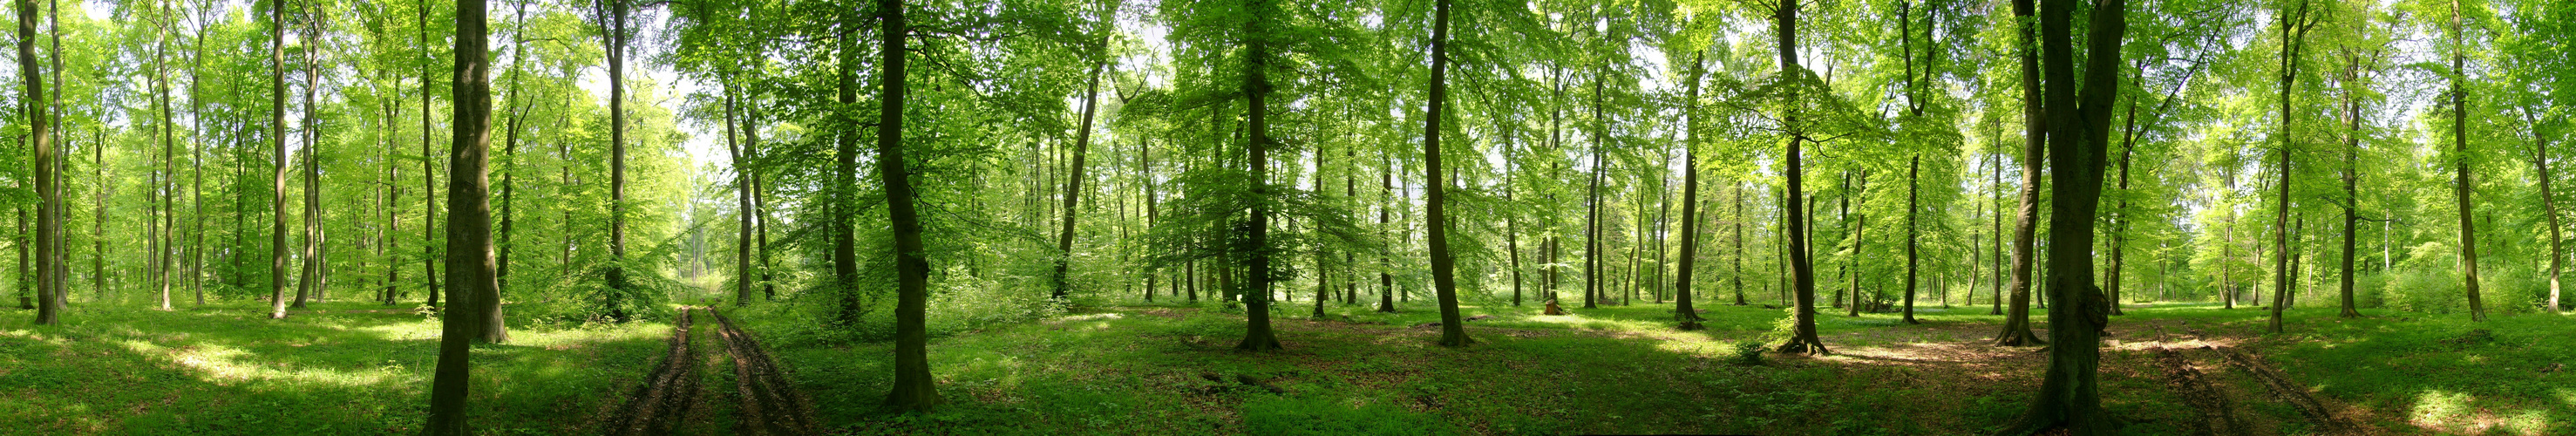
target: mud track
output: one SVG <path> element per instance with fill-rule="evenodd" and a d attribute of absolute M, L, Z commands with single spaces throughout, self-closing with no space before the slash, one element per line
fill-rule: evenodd
<path fill-rule="evenodd" d="M 2212 350 L 2223 355 L 2227 361 L 2241 371 L 2256 379 L 2270 391 L 2276 399 L 2295 408 L 2311 422 L 2318 425 L 2322 434 L 2345 434 L 2356 428 L 2335 417 L 2325 405 L 2308 393 L 2304 387 L 2292 381 L 2267 364 L 2232 347 Z"/>
<path fill-rule="evenodd" d="M 691 346 L 692 309 L 683 307 L 675 320 L 666 356 L 629 399 L 607 422 L 607 433 L 613 435 L 660 435 L 673 433 L 696 400 L 699 360 Z"/>
<path fill-rule="evenodd" d="M 719 333 L 723 339 L 735 373 L 740 428 L 737 433 L 757 435 L 803 435 L 814 434 L 810 410 L 801 395 L 796 392 L 756 340 L 733 324 L 719 312 L 711 308 L 707 310 L 719 323 Z"/>
<path fill-rule="evenodd" d="M 2229 435 L 2244 434 L 2246 430 L 2233 414 L 2234 408 L 2230 405 L 2226 395 L 2212 385 L 2207 375 L 2193 367 L 2191 361 L 2175 350 L 2160 346 L 2155 348 L 2156 360 L 2167 379 L 2168 386 L 2172 389 L 2196 410 L 2200 419 L 2195 424 L 2196 435 Z"/>

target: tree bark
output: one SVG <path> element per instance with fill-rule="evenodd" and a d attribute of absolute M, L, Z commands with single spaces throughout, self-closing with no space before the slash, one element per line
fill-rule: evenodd
<path fill-rule="evenodd" d="M 2118 97 L 2118 66 L 2127 10 L 2124 0 L 2099 0 L 2092 9 L 2080 95 L 2076 83 L 2073 10 L 2080 6 L 2076 0 L 2050 0 L 2039 21 L 2043 28 L 2047 87 L 2045 92 L 2050 135 L 2060 142 L 2050 153 L 2049 164 L 2058 181 L 2052 188 L 2048 290 L 2058 303 L 2049 309 L 2051 346 L 2045 376 L 2029 410 L 1998 434 L 2027 435 L 2060 428 L 2072 434 L 2111 434 L 2116 420 L 2101 408 L 2099 397 L 2099 340 L 2108 321 L 2108 301 L 2093 281 L 2092 248 L 2111 111 Z"/>
<path fill-rule="evenodd" d="M 843 326 L 855 326 L 863 309 L 858 298 L 859 276 L 855 235 L 858 175 L 857 160 L 858 121 L 843 111 L 835 113 L 842 123 L 835 144 L 835 180 L 831 196 L 831 227 L 827 232 L 831 238 L 832 288 L 838 299 L 837 323 Z M 840 39 L 836 102 L 844 106 L 857 104 L 856 73 L 859 63 L 855 30 L 845 30 Z M 900 131 L 881 124 L 878 129 L 893 132 L 891 138 L 880 132 L 878 148 L 900 148 Z M 903 55 L 879 53 L 887 61 L 896 63 L 881 67 L 881 75 L 897 74 Z M 879 7 L 902 8 L 901 0 L 877 0 Z M 884 92 L 899 95 L 903 91 L 889 83 L 880 85 Z M 909 27 L 887 27 L 889 32 L 909 32 Z M 892 17 L 881 12 L 880 20 Z M 907 209 L 914 206 L 909 203 L 903 203 Z M 900 74 L 888 77 L 900 79 Z"/>
<path fill-rule="evenodd" d="M 452 209 L 447 229 L 447 284 L 453 305 L 444 315 L 439 359 L 432 385 L 431 413 L 423 433 L 433 435 L 465 435 L 471 433 L 463 411 L 468 389 L 471 343 L 480 337 L 491 337 L 501 330 L 498 325 L 482 325 L 489 318 L 497 318 L 498 286 L 489 202 L 488 157 L 491 102 L 488 75 L 486 15 L 484 0 L 459 0 L 452 93 L 455 110 L 449 171 L 448 204 Z"/>
<path fill-rule="evenodd" d="M 1801 161 L 1801 143 L 1805 139 L 1794 110 L 1788 110 L 1783 118 L 1788 138 L 1784 155 L 1787 185 L 1783 198 L 1788 231 L 1784 236 L 1788 241 L 1790 276 L 1795 300 L 1792 337 L 1777 348 L 1779 353 L 1831 354 L 1818 336 L 1814 306 L 1815 294 L 1813 272 L 1808 245 L 1806 212 L 1799 200 L 1803 195 L 1804 176 Z M 1796 27 L 1799 0 L 1781 0 L 1773 14 L 1781 74 L 1789 80 L 1802 83 L 1807 80 L 1805 71 L 1797 62 Z M 1787 99 L 1794 101 L 1800 98 L 1794 87 Z"/>
<path fill-rule="evenodd" d="M 433 308 L 440 307 L 441 286 L 439 280 L 438 266 L 435 237 L 438 226 L 433 161 L 431 151 L 431 80 L 430 55 L 425 53 L 419 65 L 421 83 L 421 138 L 420 142 L 423 210 L 422 231 L 422 255 L 420 262 L 428 295 L 427 305 Z M 427 0 L 422 0 L 419 4 L 418 20 L 420 35 L 419 45 L 426 52 L 430 46 L 430 38 L 426 19 L 429 5 Z M 612 80 L 612 108 L 616 107 L 617 84 Z M 612 52 L 612 78 L 618 77 L 614 65 L 618 56 Z"/>
<path fill-rule="evenodd" d="M 906 91 L 906 44 L 911 28 L 906 21 L 904 0 L 876 0 L 881 42 L 879 121 L 876 138 L 877 168 L 886 198 L 894 241 L 894 254 L 898 289 L 896 313 L 895 379 L 886 403 L 889 407 L 905 410 L 926 410 L 943 402 L 935 388 L 927 359 L 927 334 L 926 319 L 928 262 L 921 235 L 921 225 L 916 209 L 914 190 L 902 140 Z"/>
<path fill-rule="evenodd" d="M 1244 23 L 1245 75 L 1243 87 L 1247 102 L 1246 123 L 1247 135 L 1246 152 L 1251 186 L 1256 197 L 1270 196 L 1268 171 L 1269 163 L 1268 150 L 1272 141 L 1268 131 L 1268 99 L 1273 89 L 1266 76 L 1271 64 L 1269 48 L 1264 42 L 1268 36 L 1266 20 L 1277 6 L 1273 0 L 1250 0 L 1246 6 L 1251 18 Z M 1256 250 L 1243 259 L 1247 277 L 1243 301 L 1247 317 L 1246 337 L 1235 347 L 1241 351 L 1263 352 L 1283 349 L 1270 326 L 1269 307 L 1272 259 L 1268 253 L 1269 209 L 1266 198 L 1255 201 L 1250 211 L 1247 245 Z"/>
<path fill-rule="evenodd" d="M 1473 342 L 1464 331 L 1456 293 L 1455 266 L 1447 236 L 1450 224 L 1446 215 L 1445 192 L 1452 187 L 1442 180 L 1441 126 L 1447 98 L 1446 69 L 1449 61 L 1446 52 L 1451 0 L 1434 0 L 1435 12 L 1433 27 L 1430 81 L 1424 131 L 1424 157 L 1428 254 L 1443 330 L 1439 345 L 1452 347 L 1465 346 Z M 1263 165 L 1256 159 L 1255 166 Z M 1253 119 L 1261 119 L 1257 114 Z"/>
<path fill-rule="evenodd" d="M 1699 101 L 1701 80 L 1705 73 L 1705 49 L 1694 53 L 1681 112 L 1684 118 L 1685 139 L 1682 143 L 1684 174 L 1681 235 L 1680 260 L 1674 277 L 1675 315 L 1680 330 L 1697 330 L 1705 327 L 1698 322 L 1704 320 L 1693 307 L 1692 291 L 1697 254 L 1699 221 L 1698 216 L 1698 196 L 1699 174 L 1697 165 L 1696 134 L 1700 128 L 1696 111 Z"/>
<path fill-rule="evenodd" d="M 2457 202 L 2460 227 L 2460 246 L 2463 268 L 2464 288 L 2473 322 L 2483 322 L 2486 318 L 2481 302 L 2477 255 L 2472 217 L 2473 207 L 2474 180 L 2469 170 L 2470 158 L 2467 137 L 2465 87 L 2464 48 L 2455 47 L 2452 56 L 2452 74 L 2450 78 L 2454 128 L 2454 153 L 2456 176 L 2454 193 Z M 2455 46 L 2464 43 L 2458 1 L 2454 0 L 2452 9 L 2453 15 L 2452 32 Z"/>
<path fill-rule="evenodd" d="M 284 0 L 270 0 L 271 16 L 271 77 L 272 81 L 271 108 L 272 147 L 274 151 L 273 162 L 272 194 L 270 283 L 272 308 L 269 319 L 286 319 L 287 302 L 283 298 L 287 283 L 287 263 L 290 256 L 287 246 L 287 150 L 285 138 L 287 127 L 285 120 L 286 87 L 284 83 L 285 64 L 283 46 L 285 10 Z"/>
<path fill-rule="evenodd" d="M 18 60 L 23 82 L 27 90 L 25 96 L 29 120 L 35 189 L 38 197 L 37 222 L 35 238 L 37 314 L 35 325 L 59 324 L 63 305 L 59 255 L 61 232 L 59 185 L 52 133 L 54 126 L 46 113 L 52 106 L 41 101 L 45 93 L 41 66 L 37 62 L 34 46 L 36 25 L 40 20 L 33 0 L 16 1 L 19 31 Z"/>
<path fill-rule="evenodd" d="M 1071 167 L 1066 181 L 1062 221 L 1058 242 L 1058 252 L 1053 273 L 1054 290 L 1051 299 L 1061 302 L 1066 300 L 1071 284 L 1069 280 L 1069 267 L 1073 253 L 1072 248 L 1084 177 L 1084 160 L 1087 154 L 1087 147 L 1096 113 L 1099 82 L 1107 61 L 1094 64 L 1085 97 L 1080 128 L 1076 133 L 1076 146 L 1071 157 Z"/>
<path fill-rule="evenodd" d="M 2049 128 L 2047 108 L 2042 103 L 2044 96 L 2038 38 L 2039 26 L 2027 23 L 2034 15 L 2034 0 L 2014 0 L 2012 8 L 2015 16 L 2025 21 L 2019 32 L 2023 43 L 2020 52 L 2024 106 L 2025 131 L 2021 193 L 2013 239 L 2012 255 L 2011 302 L 2005 322 L 1992 343 L 1999 346 L 2030 346 L 2047 343 L 2033 332 L 2030 320 L 2032 274 L 2036 226 L 2038 222 L 2038 187 L 2041 182 L 2041 162 L 2048 149 Z M 2059 82 L 2066 86 L 2074 86 L 2069 82 Z"/>
<path fill-rule="evenodd" d="M 2553 188 L 2553 174 L 2548 163 L 2548 137 L 2540 132 L 2537 122 L 2529 122 L 2534 135 L 2534 164 L 2536 168 L 2544 215 L 2549 231 L 2549 296 L 2545 304 L 2546 310 L 2552 312 L 2561 310 L 2561 295 L 2560 278 L 2564 260 L 2560 222 L 2560 216 L 2555 206 Z M 2349 247 L 2349 229 L 2351 223 L 2347 223 L 2346 240 Z M 2528 112 L 2524 112 L 2527 119 L 2533 116 Z M 2346 258 L 2351 258 L 2348 252 Z"/>
<path fill-rule="evenodd" d="M 2277 171 L 2278 191 L 2275 227 L 2281 231 L 2275 231 L 2275 296 L 2268 323 L 2269 332 L 2282 333 L 2282 321 L 2292 277 L 2290 238 L 2289 232 L 2292 203 L 2290 196 L 2293 169 L 2292 150 L 2294 143 L 2290 136 L 2292 120 L 2291 94 L 2297 78 L 2297 59 L 2304 46 L 2304 36 L 2308 27 L 2308 2 L 2302 0 L 2296 13 L 2279 13 L 2281 40 L 2279 88 L 2279 142 Z"/>
<path fill-rule="evenodd" d="M 318 77 L 319 49 L 317 42 L 307 42 L 304 49 L 306 82 L 302 125 L 304 130 L 303 162 L 305 171 L 302 179 L 304 199 L 302 268 L 294 308 L 304 308 L 309 295 L 318 301 L 323 281 L 322 249 L 325 236 L 321 222 L 324 216 L 319 183 L 320 166 L 317 149 L 319 135 L 316 125 Z M 319 41 L 318 22 L 320 18 L 311 8 L 310 0 L 304 3 L 307 16 L 306 41 Z"/>

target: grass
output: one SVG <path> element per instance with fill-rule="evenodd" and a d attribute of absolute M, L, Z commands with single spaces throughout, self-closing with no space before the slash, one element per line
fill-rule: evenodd
<path fill-rule="evenodd" d="M 74 308 L 59 326 L 31 326 L 32 316 L 0 316 L 0 425 L 1 433 L 48 434 L 362 434 L 413 433 L 426 416 L 426 388 L 435 364 L 438 327 L 425 316 L 365 303 L 320 303 L 285 320 L 265 320 L 266 304 L 233 302 L 167 312 L 133 307 L 86 306 Z M 513 324 L 512 344 L 476 348 L 470 411 L 480 431 L 492 434 L 563 434 L 592 432 L 586 419 L 607 402 L 622 401 L 622 395 L 659 355 L 667 325 L 637 325 L 539 330 Z"/>
<path fill-rule="evenodd" d="M 1435 346 L 1437 314 L 1418 302 L 1390 315 L 1335 303 L 1324 320 L 1307 319 L 1307 303 L 1284 306 L 1275 318 L 1286 352 L 1250 354 L 1231 350 L 1242 334 L 1242 316 L 1209 305 L 1101 306 L 1039 321 L 1000 324 L 933 338 L 930 359 L 946 404 L 933 413 L 890 414 L 877 409 L 891 376 L 890 343 L 834 342 L 793 309 L 769 306 L 727 312 L 766 343 L 831 431 L 861 434 L 1554 434 L 1581 433 L 1972 434 L 1991 431 L 2020 412 L 2046 358 L 2035 350 L 1982 346 L 1999 319 L 1981 307 L 1917 308 L 1922 325 L 1902 325 L 1894 315 L 1819 313 L 1819 328 L 1837 354 L 1823 357 L 1764 355 L 1762 364 L 1740 364 L 1736 344 L 1769 339 L 1786 310 L 1721 305 L 1704 307 L 1707 331 L 1673 331 L 1669 304 L 1575 309 L 1575 316 L 1539 316 L 1536 307 L 1466 307 L 1465 316 L 1495 315 L 1467 325 L 1477 344 L 1457 350 Z M 30 315 L 0 317 L 0 434 L 382 434 L 416 432 L 435 355 L 436 325 L 424 316 L 365 303 L 325 303 L 282 322 L 263 319 L 265 305 L 243 302 L 172 311 L 96 306 L 77 307 L 62 326 L 29 326 Z M 2116 316 L 2101 364 L 2105 406 L 2133 434 L 2189 434 L 2195 411 L 2174 394 L 2144 347 L 2186 336 L 2237 345 L 2364 424 L 2393 434 L 2576 435 L 2576 348 L 2565 340 L 2576 315 L 2514 315 L 2471 324 L 2462 316 L 2366 310 L 2367 319 L 2337 320 L 2332 309 L 2292 309 L 2288 335 L 2263 335 L 2267 310 L 2165 303 Z M 597 434 L 596 417 L 620 402 L 661 356 L 666 323 L 565 328 L 513 325 L 513 344 L 477 348 L 471 417 L 489 434 Z M 2249 379 L 2223 377 L 2224 363 L 2205 365 L 2261 434 L 2306 434 L 2320 431 Z M 700 324 L 701 383 L 719 391 L 734 384 L 711 318 Z M 710 401 L 682 431 L 719 433 L 735 424 L 725 401 Z"/>
<path fill-rule="evenodd" d="M 1006 325 L 933 339 L 930 359 L 948 404 L 929 414 L 888 414 L 875 410 L 890 378 L 889 344 L 774 343 L 782 364 L 822 408 L 822 423 L 859 434 L 1544 434 L 1583 433 L 1969 434 L 1991 431 L 2020 412 L 2046 358 L 2034 349 L 1998 349 L 1980 345 L 2000 319 L 1981 307 L 1917 308 L 1924 325 L 1903 326 L 1893 314 L 1819 314 L 1821 332 L 1840 355 L 1816 358 L 1771 355 L 1762 366 L 1736 364 L 1736 342 L 1766 337 L 1786 311 L 1736 306 L 1706 306 L 1708 331 L 1681 332 L 1670 329 L 1670 306 L 1602 307 L 1567 316 L 1537 316 L 1535 307 L 1467 307 L 1463 314 L 1498 316 L 1469 324 L 1477 345 L 1455 351 L 1434 346 L 1436 313 L 1418 306 L 1391 315 L 1335 304 L 1324 321 L 1306 319 L 1306 304 L 1282 311 L 1276 321 L 1287 352 L 1251 355 L 1230 350 L 1242 333 L 1241 316 L 1188 305 L 1120 306 L 1040 322 Z M 2470 323 L 2379 310 L 2358 321 L 2334 322 L 2332 309 L 2293 309 L 2292 335 L 2260 336 L 2264 311 L 2166 303 L 2114 319 L 2116 340 L 2148 341 L 2158 326 L 2175 335 L 2192 328 L 2243 339 L 2244 346 L 2327 399 L 2365 409 L 2365 424 L 2398 433 L 2568 434 L 2576 431 L 2575 371 L 2534 372 L 2546 362 L 2573 362 L 2563 345 L 2535 345 L 2575 319 L 2553 315 L 2504 316 L 2480 327 L 2499 332 L 2493 342 L 2449 345 Z M 2124 434 L 2189 434 L 2194 411 L 2170 391 L 2148 352 L 2110 346 L 2103 357 L 2104 407 L 2128 422 Z M 2294 408 L 2251 400 L 2241 410 L 2276 434 L 2313 433 Z M 764 332 L 799 329 L 794 317 L 758 312 L 749 328 Z M 2268 394 L 2241 376 L 2232 388 L 2250 397 Z M 1282 388 L 1284 393 L 1230 381 L 1238 374 Z"/>

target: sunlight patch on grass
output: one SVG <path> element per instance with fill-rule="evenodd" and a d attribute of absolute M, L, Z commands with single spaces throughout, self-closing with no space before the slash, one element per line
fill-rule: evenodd
<path fill-rule="evenodd" d="M 1629 319 L 1611 318 L 1593 318 L 1577 314 L 1571 315 L 1548 316 L 1544 315 L 1527 317 L 1525 321 L 1560 328 L 1577 328 L 1581 329 L 1631 331 L 1656 329 L 1661 327 L 1661 323 Z"/>
<path fill-rule="evenodd" d="M 255 356 L 241 349 L 217 345 L 194 345 L 173 349 L 163 348 L 146 342 L 128 340 L 119 343 L 132 351 L 165 359 L 196 372 L 200 380 L 221 385 L 227 385 L 247 381 L 282 381 L 292 386 L 311 385 L 362 386 L 375 386 L 387 383 L 418 383 L 427 381 L 419 377 L 401 373 L 400 367 L 386 367 L 365 371 L 346 371 L 323 368 L 295 368 L 282 363 L 263 364 L 255 360 Z"/>
<path fill-rule="evenodd" d="M 439 338 L 441 333 L 439 324 L 424 321 L 422 322 L 403 322 L 356 328 L 355 330 L 373 333 L 385 340 L 392 341 L 421 340 L 435 340 Z"/>

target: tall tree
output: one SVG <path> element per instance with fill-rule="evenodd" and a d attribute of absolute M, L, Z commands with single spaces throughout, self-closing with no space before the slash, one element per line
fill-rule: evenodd
<path fill-rule="evenodd" d="M 2083 247 L 2093 247 L 2110 121 L 2120 90 L 2118 83 L 2121 42 L 2127 25 L 2125 0 L 2097 0 L 2089 14 L 2081 88 L 2076 80 L 2073 14 L 2081 4 L 2076 0 L 2048 0 L 2041 16 L 2048 132 L 2059 144 L 2050 151 L 2048 163 L 2058 182 L 2052 185 L 2052 211 L 2050 219 L 2049 292 L 2057 303 L 2048 309 L 2052 347 L 2043 380 L 2028 410 L 1998 435 L 2028 435 L 2061 428 L 2073 434 L 2108 434 L 2114 431 L 2114 418 L 2101 408 L 2099 396 L 2099 340 L 2108 321 L 2108 300 L 2094 284 L 2093 255 Z"/>
<path fill-rule="evenodd" d="M 1697 330 L 1704 327 L 1699 322 L 1704 320 L 1693 307 L 1692 292 L 1699 234 L 1698 195 L 1699 177 L 1697 144 L 1701 121 L 1696 110 L 1700 101 L 1701 82 L 1705 74 L 1705 53 L 1705 49 L 1694 53 L 1685 87 L 1686 93 L 1682 108 L 1685 138 L 1682 142 L 1684 175 L 1682 215 L 1680 258 L 1674 279 L 1675 317 L 1681 330 Z M 1741 294 L 1740 288 L 1737 293 L 1740 302 Z"/>
<path fill-rule="evenodd" d="M 1777 348 L 1782 353 L 1830 354 L 1818 335 L 1815 319 L 1815 288 L 1805 205 L 1800 200 L 1805 197 L 1801 147 L 1806 138 L 1795 109 L 1789 109 L 1782 119 L 1787 139 L 1786 151 L 1783 155 L 1787 183 L 1782 201 L 1785 212 L 1787 247 L 1792 290 L 1795 300 L 1791 337 Z M 1780 78 L 1791 91 L 1784 97 L 1794 105 L 1803 94 L 1800 90 L 1809 79 L 1807 71 L 1798 63 L 1797 25 L 1800 0 L 1781 0 L 1771 11 L 1779 59 Z"/>
<path fill-rule="evenodd" d="M 2011 282 L 2011 303 L 2004 322 L 1993 343 L 2000 346 L 2031 346 L 2046 343 L 2033 332 L 2030 322 L 2031 276 L 2034 263 L 2035 233 L 2038 220 L 2038 189 L 2041 182 L 2041 162 L 2047 150 L 2050 133 L 2043 93 L 2038 35 L 2042 30 L 2031 21 L 2035 13 L 2034 0 L 2013 0 L 2012 9 L 2018 23 L 2020 40 L 2019 55 L 2023 101 L 2023 118 L 2025 130 L 2019 205 L 2013 235 Z"/>
<path fill-rule="evenodd" d="M 2486 317 L 2481 302 L 2472 197 L 2475 191 L 2475 182 L 2469 169 L 2473 157 L 2469 152 L 2464 60 L 2466 48 L 2459 1 L 2452 0 L 2451 70 L 2449 76 L 2454 145 L 2452 158 L 2456 171 L 2454 194 L 2457 204 L 2459 227 L 2459 248 L 2461 253 L 2464 290 L 2473 321 L 2482 323 Z"/>
<path fill-rule="evenodd" d="M 1473 342 L 1464 331 L 1456 293 L 1455 264 L 1448 239 L 1449 223 L 1446 213 L 1446 192 L 1452 186 L 1442 180 L 1441 123 L 1445 114 L 1447 95 L 1446 71 L 1448 66 L 1447 45 L 1451 0 L 1434 0 L 1434 16 L 1429 89 L 1424 131 L 1424 185 L 1430 262 L 1443 329 L 1439 344 L 1454 347 L 1467 345 Z M 1262 119 L 1260 115 L 1253 115 L 1255 120 Z"/>
<path fill-rule="evenodd" d="M 60 323 L 60 314 L 65 308 L 61 272 L 60 242 L 62 237 L 61 204 L 59 193 L 59 173 L 52 133 L 54 126 L 47 114 L 51 106 L 38 97 L 46 95 L 43 83 L 44 77 L 34 49 L 36 23 L 40 21 L 33 0 L 17 0 L 19 45 L 17 56 L 22 79 L 27 91 L 23 96 L 29 120 L 35 189 L 38 197 L 35 248 L 36 289 L 38 304 L 35 324 L 46 325 Z"/>
<path fill-rule="evenodd" d="M 287 207 L 287 150 L 286 145 L 287 125 L 285 121 L 286 89 L 284 78 L 286 64 L 284 58 L 285 8 L 284 0 L 271 0 L 271 79 L 272 83 L 271 104 L 271 142 L 275 154 L 273 158 L 270 280 L 272 310 L 269 317 L 273 319 L 286 319 L 287 302 L 283 298 L 288 283 L 286 273 L 289 256 L 286 233 Z"/>
<path fill-rule="evenodd" d="M 1070 172 L 1066 179 L 1063 213 L 1058 241 L 1058 250 L 1052 278 L 1055 288 L 1050 298 L 1061 301 L 1066 299 L 1071 285 L 1069 274 L 1078 208 L 1082 195 L 1084 165 L 1097 107 L 1099 83 L 1107 62 L 1105 58 L 1094 62 L 1086 90 L 1079 129 L 1076 133 L 1076 144 L 1070 159 Z"/>
<path fill-rule="evenodd" d="M 1268 129 L 1269 96 L 1275 91 L 1267 75 L 1272 67 L 1272 55 L 1267 40 L 1272 37 L 1269 18 L 1278 16 L 1278 0 L 1245 0 L 1241 41 L 1245 67 L 1242 91 L 1247 102 L 1246 119 L 1247 141 L 1245 145 L 1249 170 L 1247 184 L 1258 197 L 1270 190 L 1268 173 L 1269 161 L 1268 152 L 1272 142 Z M 1278 350 L 1282 348 L 1273 331 L 1269 317 L 1269 301 L 1272 270 L 1270 251 L 1268 198 L 1256 198 L 1247 223 L 1242 226 L 1248 230 L 1246 246 L 1254 247 L 1241 257 L 1248 277 L 1243 301 L 1248 323 L 1245 338 L 1235 347 L 1240 350 L 1257 352 Z"/>
<path fill-rule="evenodd" d="M 916 194 L 905 158 L 902 134 L 904 122 L 907 39 L 912 30 L 906 20 L 904 0 L 876 0 L 881 42 L 879 117 L 876 136 L 877 168 L 885 195 L 895 244 L 893 248 L 898 286 L 896 314 L 895 378 L 886 403 L 890 407 L 907 410 L 926 410 L 943 402 L 935 388 L 927 359 L 927 334 L 926 317 L 928 273 L 930 269 L 921 236 L 921 226 L 915 204 Z"/>
<path fill-rule="evenodd" d="M 501 329 L 481 324 L 498 308 L 498 286 L 489 202 L 488 158 L 491 105 L 486 14 L 484 0 L 458 0 L 452 88 L 454 107 L 448 195 L 450 211 L 446 237 L 449 249 L 445 260 L 452 307 L 443 314 L 441 348 L 431 388 L 430 414 L 423 433 L 431 435 L 465 435 L 471 433 L 463 410 L 469 385 L 471 344 L 479 333 L 486 335 Z"/>
<path fill-rule="evenodd" d="M 2301 0 L 2294 11 L 2277 11 L 2281 41 L 2279 81 L 2279 115 L 2277 161 L 2276 169 L 2278 194 L 2275 227 L 2282 229 L 2289 228 L 2292 204 L 2290 193 L 2293 182 L 2293 160 L 2295 140 L 2292 136 L 2293 124 L 2292 92 L 2297 81 L 2300 55 L 2306 44 L 2306 33 L 2318 23 L 2311 12 L 2311 1 Z M 2275 302 L 2270 312 L 2268 328 L 2273 333 L 2282 333 L 2282 317 L 2287 305 L 2292 273 L 2291 262 L 2292 252 L 2289 232 L 2275 232 Z"/>

